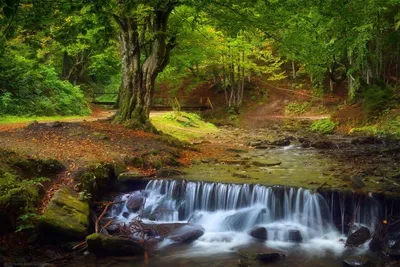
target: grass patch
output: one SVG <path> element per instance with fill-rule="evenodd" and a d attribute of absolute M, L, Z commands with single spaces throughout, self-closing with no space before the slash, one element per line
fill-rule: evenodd
<path fill-rule="evenodd" d="M 322 119 L 314 122 L 311 126 L 311 130 L 315 132 L 326 134 L 333 133 L 334 130 L 337 125 L 338 124 L 334 122 L 329 119 Z"/>
<path fill-rule="evenodd" d="M 400 137 L 400 116 L 395 114 L 389 114 L 380 118 L 380 119 L 377 123 L 372 125 L 368 125 L 356 128 L 352 128 L 349 133 L 351 134 L 370 135 L 374 136 L 377 135 L 388 135 L 398 137 Z"/>
<path fill-rule="evenodd" d="M 285 114 L 288 115 L 300 115 L 305 113 L 308 111 L 312 104 L 311 102 L 303 102 L 301 103 L 297 102 L 293 102 L 288 104 L 285 106 Z"/>
<path fill-rule="evenodd" d="M 199 115 L 195 113 L 179 112 L 170 112 L 165 114 L 155 116 L 151 118 L 151 121 L 155 127 L 159 130 L 176 138 L 183 141 L 192 141 L 200 138 L 210 133 L 214 133 L 218 131 L 217 127 L 211 123 L 205 122 Z"/>
<path fill-rule="evenodd" d="M 85 116 L 1 116 L 0 119 L 0 124 L 18 123 L 22 123 L 31 122 L 35 120 L 39 122 L 54 121 L 58 121 L 74 119 L 78 119 L 83 117 Z"/>

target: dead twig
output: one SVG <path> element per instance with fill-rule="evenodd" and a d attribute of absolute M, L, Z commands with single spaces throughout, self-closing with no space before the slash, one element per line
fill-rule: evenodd
<path fill-rule="evenodd" d="M 104 216 L 108 210 L 110 206 L 115 204 L 122 203 L 120 202 L 108 202 L 105 207 L 103 211 L 99 217 L 97 219 L 95 223 L 95 232 L 98 233 L 99 233 L 99 223 L 100 221 Z"/>

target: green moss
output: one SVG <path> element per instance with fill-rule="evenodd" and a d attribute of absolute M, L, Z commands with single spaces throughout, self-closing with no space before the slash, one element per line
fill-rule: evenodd
<path fill-rule="evenodd" d="M 187 141 L 195 140 L 205 136 L 209 133 L 214 133 L 219 131 L 213 124 L 205 122 L 199 115 L 194 113 L 180 112 L 171 112 L 166 114 L 162 115 L 155 116 L 151 118 L 151 122 L 158 130 L 170 135 L 180 140 Z"/>
<path fill-rule="evenodd" d="M 145 249 L 141 245 L 127 238 L 118 237 L 114 236 L 109 236 L 102 234 L 98 233 L 94 233 L 86 237 L 86 241 L 88 245 L 88 250 L 93 253 L 100 255 L 111 255 L 120 256 L 125 255 L 129 256 L 136 255 L 143 255 Z"/>
<path fill-rule="evenodd" d="M 54 239 L 57 237 L 61 237 L 76 240 L 82 239 L 88 234 L 89 218 L 89 207 L 88 202 L 79 200 L 71 189 L 66 187 L 63 187 L 56 192 L 49 205 L 44 215 L 40 219 L 39 227 L 43 239 Z"/>
<path fill-rule="evenodd" d="M 285 106 L 285 114 L 288 115 L 300 115 L 305 113 L 311 106 L 311 102 L 301 102 L 303 103 L 297 102 L 293 102 L 288 104 Z"/>
<path fill-rule="evenodd" d="M 79 171 L 75 178 L 77 181 L 79 190 L 85 193 L 87 197 L 93 197 L 94 199 L 98 199 L 104 191 L 104 190 L 108 189 L 112 182 L 116 179 L 115 170 L 113 164 L 109 163 L 97 163 L 88 166 L 83 169 Z"/>

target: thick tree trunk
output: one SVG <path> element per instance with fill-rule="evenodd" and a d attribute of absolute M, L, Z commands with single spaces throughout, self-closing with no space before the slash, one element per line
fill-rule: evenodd
<path fill-rule="evenodd" d="M 149 45 L 149 53 L 146 48 L 146 44 L 141 43 L 143 33 L 139 33 L 137 18 L 121 18 L 114 16 L 121 29 L 120 37 L 122 70 L 123 79 L 119 94 L 119 108 L 114 120 L 115 123 L 122 123 L 129 127 L 138 128 L 150 131 L 156 131 L 151 123 L 149 118 L 154 92 L 154 87 L 157 76 L 166 67 L 169 62 L 170 51 L 173 50 L 175 38 L 171 38 L 167 44 L 166 31 L 169 16 L 173 9 L 173 6 L 169 6 L 166 10 L 158 10 L 154 11 L 151 27 L 145 29 L 155 35 Z M 147 56 L 145 60 L 142 59 L 143 55 Z"/>

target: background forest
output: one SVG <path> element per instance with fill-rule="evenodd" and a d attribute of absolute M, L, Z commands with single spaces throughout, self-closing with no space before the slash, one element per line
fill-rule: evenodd
<path fill-rule="evenodd" d="M 223 92 L 227 107 L 235 113 L 242 104 L 244 92 L 251 85 L 253 77 L 261 77 L 265 80 L 275 81 L 284 80 L 290 89 L 308 89 L 316 96 L 325 93 L 336 94 L 339 88 L 345 88 L 349 101 L 363 101 L 365 110 L 373 115 L 377 115 L 398 103 L 397 87 L 399 80 L 400 13 L 398 0 L 354 0 L 252 1 L 217 0 L 213 1 L 177 1 L 169 19 L 165 35 L 173 45 L 168 66 L 158 76 L 156 82 L 157 94 L 175 95 L 183 83 L 187 92 L 198 84 L 212 81 L 215 89 Z M 0 115 L 84 115 L 90 112 L 88 103 L 95 98 L 95 93 L 117 93 L 121 85 L 121 62 L 118 25 L 109 11 L 122 7 L 117 1 L 74 1 L 2 0 L 0 18 Z M 144 16 L 161 1 L 123 1 L 124 8 L 135 7 L 135 17 Z M 151 32 L 142 38 L 153 39 Z M 103 101 L 117 96 L 105 95 Z M 151 51 L 144 51 L 143 57 Z"/>

